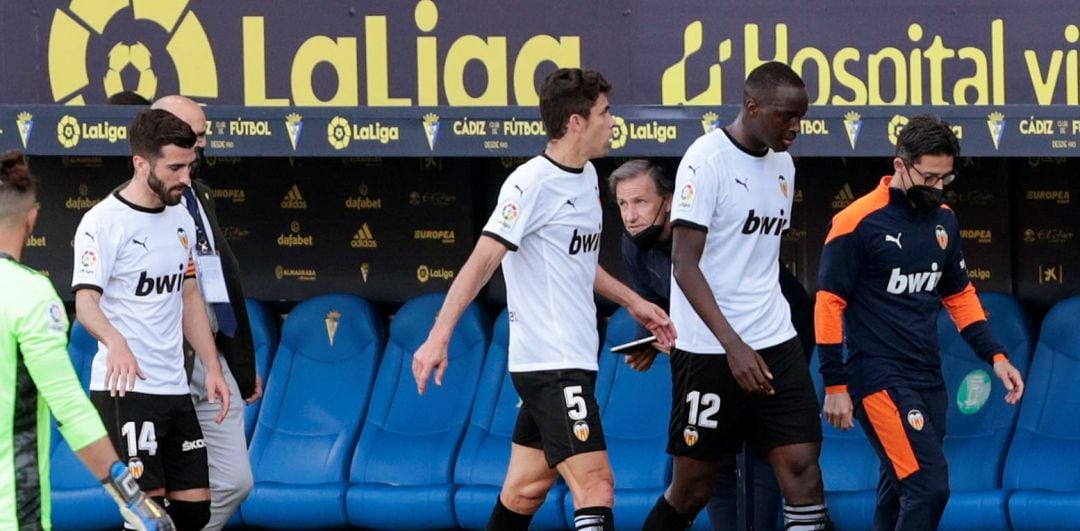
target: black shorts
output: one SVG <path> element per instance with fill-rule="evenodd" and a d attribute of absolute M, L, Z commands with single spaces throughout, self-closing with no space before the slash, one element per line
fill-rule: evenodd
<path fill-rule="evenodd" d="M 821 442 L 822 438 L 818 400 L 799 341 L 794 338 L 776 346 L 759 351 L 773 376 L 774 395 L 749 394 L 742 389 L 732 375 L 726 356 L 697 354 L 675 349 L 671 359 L 673 390 L 672 414 L 669 426 L 668 454 L 715 462 L 725 455 L 737 452 L 745 441 L 753 448 L 759 458 L 774 448 L 791 444 Z"/>
<path fill-rule="evenodd" d="M 179 395 L 157 395 L 129 392 L 123 397 L 110 397 L 108 391 L 91 391 L 91 399 L 101 416 L 120 459 L 127 462 L 142 491 L 165 488 L 167 492 L 191 489 L 209 488 L 207 451 L 196 413 L 189 394 Z"/>
<path fill-rule="evenodd" d="M 599 409 L 595 397 L 596 372 L 578 369 L 557 370 L 511 373 L 512 381 L 522 401 L 512 440 L 516 444 L 543 450 L 549 466 L 553 468 L 568 457 L 588 452 L 606 450 Z"/>

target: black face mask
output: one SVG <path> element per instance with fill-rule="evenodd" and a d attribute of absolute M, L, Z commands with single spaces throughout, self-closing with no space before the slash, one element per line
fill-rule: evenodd
<path fill-rule="evenodd" d="M 640 231 L 636 234 L 632 234 L 627 231 L 627 234 L 633 244 L 640 250 L 648 250 L 653 248 L 659 240 L 663 232 L 664 224 L 657 225 L 656 223 L 664 212 L 663 201 L 651 225 Z"/>
<path fill-rule="evenodd" d="M 195 147 L 196 158 L 194 167 L 192 168 L 191 175 L 192 179 L 200 178 L 207 164 L 205 153 L 205 148 L 201 147 Z"/>
<path fill-rule="evenodd" d="M 933 212 L 941 206 L 944 202 L 944 195 L 943 191 L 933 187 L 922 185 L 912 185 L 907 190 L 906 195 L 909 202 L 916 211 L 920 213 L 925 214 Z"/>

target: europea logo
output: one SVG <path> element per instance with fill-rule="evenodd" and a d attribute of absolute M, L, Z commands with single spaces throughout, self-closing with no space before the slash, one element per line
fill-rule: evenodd
<path fill-rule="evenodd" d="M 599 250 L 601 233 L 591 233 L 579 234 L 578 230 L 574 229 L 569 247 L 569 255 L 576 255 L 582 252 L 595 252 Z"/>
<path fill-rule="evenodd" d="M 136 288 L 135 295 L 140 297 L 147 296 L 153 293 L 162 294 L 177 291 L 182 287 L 184 274 L 183 272 L 175 274 L 156 277 L 149 277 L 144 270 L 138 280 Z"/>
<path fill-rule="evenodd" d="M 759 217 L 755 215 L 755 210 L 751 209 L 745 222 L 742 228 L 742 233 L 747 235 L 757 233 L 768 235 L 780 235 L 787 226 L 788 221 L 782 217 L 778 217 L 763 216 Z M 780 213 L 783 217 L 784 213 L 782 209 Z"/>
<path fill-rule="evenodd" d="M 886 290 L 893 294 L 914 293 L 926 291 L 933 291 L 944 273 L 938 271 L 938 264 L 935 262 L 931 264 L 931 271 L 903 274 L 899 268 L 893 268 L 888 283 Z"/>

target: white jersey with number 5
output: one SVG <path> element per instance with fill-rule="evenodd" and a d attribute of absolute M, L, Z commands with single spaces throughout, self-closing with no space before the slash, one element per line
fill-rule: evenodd
<path fill-rule="evenodd" d="M 496 206 L 482 233 L 499 241 L 511 251 L 502 260 L 507 292 L 510 334 L 508 369 L 513 372 L 565 369 L 597 370 L 598 337 L 596 325 L 596 310 L 593 294 L 602 227 L 602 216 L 596 170 L 590 162 L 581 170 L 559 165 L 545 156 L 537 156 L 517 168 L 503 183 Z"/>
<path fill-rule="evenodd" d="M 72 284 L 73 290 L 92 289 L 101 293 L 100 308 L 110 323 L 124 338 L 147 380 L 136 379 L 134 391 L 147 394 L 174 395 L 190 393 L 183 360 L 182 299 L 184 278 L 194 275 L 190 252 L 195 236 L 195 225 L 189 213 L 181 206 L 149 209 L 130 203 L 115 192 L 85 214 L 74 237 L 75 259 Z M 106 390 L 107 348 L 100 341 L 93 361 L 90 390 Z"/>
<path fill-rule="evenodd" d="M 734 142 L 723 129 L 718 129 L 697 139 L 687 151 L 678 168 L 671 218 L 673 226 L 685 226 L 707 232 L 706 240 L 699 266 L 723 315 L 745 343 L 755 350 L 775 346 L 795 336 L 796 332 L 790 321 L 790 307 L 782 295 L 779 284 L 779 257 L 781 234 L 790 224 L 794 191 L 795 171 L 791 155 L 770 150 L 764 154 L 752 154 Z M 724 349 L 690 304 L 678 283 L 671 279 L 670 316 L 678 334 L 676 348 L 698 354 L 723 354 Z"/>

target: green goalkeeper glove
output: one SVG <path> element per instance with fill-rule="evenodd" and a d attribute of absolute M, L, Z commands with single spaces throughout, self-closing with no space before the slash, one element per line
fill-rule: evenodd
<path fill-rule="evenodd" d="M 117 461 L 110 467 L 108 479 L 103 482 L 104 489 L 116 500 L 125 521 L 139 531 L 175 531 L 175 527 L 171 519 L 163 508 L 141 491 L 136 481 L 124 463 Z"/>

